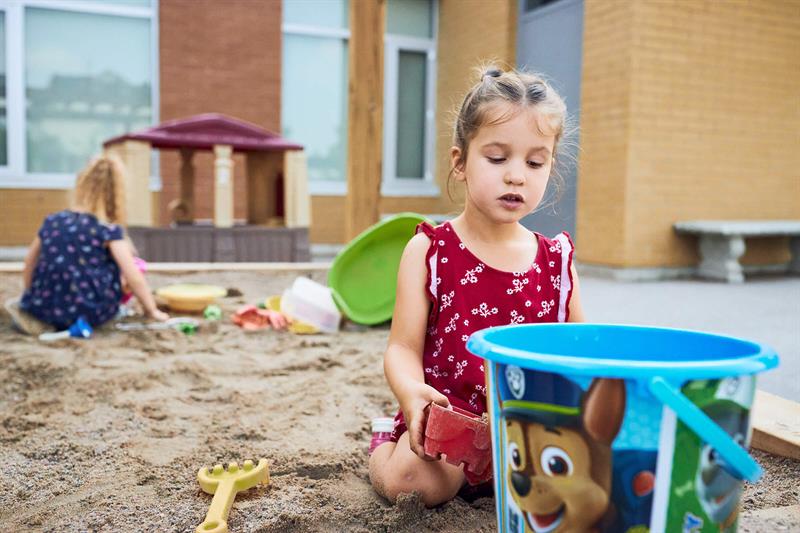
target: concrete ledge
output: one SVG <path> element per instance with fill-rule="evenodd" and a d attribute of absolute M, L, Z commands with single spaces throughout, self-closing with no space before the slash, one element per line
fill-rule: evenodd
<path fill-rule="evenodd" d="M 676 279 L 686 279 L 694 276 L 696 269 L 693 267 L 650 267 L 640 268 L 614 267 L 576 262 L 576 268 L 579 276 L 588 276 L 625 282 L 654 281 Z"/>
<path fill-rule="evenodd" d="M 642 267 L 638 268 L 624 267 L 614 267 L 576 262 L 576 267 L 580 276 L 587 276 L 623 282 L 642 282 L 681 279 L 690 279 L 698 277 L 698 267 Z M 748 275 L 771 274 L 784 274 L 789 272 L 789 265 L 785 262 L 775 264 L 753 265 L 743 265 L 743 272 Z"/>
<path fill-rule="evenodd" d="M 0 248 L 0 262 L 8 262 L 23 261 L 27 252 L 28 246 L 4 246 Z"/>

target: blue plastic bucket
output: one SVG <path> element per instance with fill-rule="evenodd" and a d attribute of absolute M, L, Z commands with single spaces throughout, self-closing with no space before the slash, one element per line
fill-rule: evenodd
<path fill-rule="evenodd" d="M 746 340 L 684 330 L 632 326 L 554 323 L 518 325 L 485 329 L 472 334 L 466 346 L 474 354 L 487 360 L 487 395 L 491 425 L 498 531 L 549 533 L 588 531 L 639 533 L 648 532 L 736 532 L 742 480 L 757 481 L 762 471 L 746 450 L 750 436 L 749 414 L 755 391 L 755 374 L 778 365 L 778 357 L 772 349 Z"/>

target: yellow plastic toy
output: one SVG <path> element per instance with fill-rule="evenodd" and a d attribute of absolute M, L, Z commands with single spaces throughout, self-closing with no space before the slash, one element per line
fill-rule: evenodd
<path fill-rule="evenodd" d="M 241 470 L 236 462 L 230 462 L 226 471 L 220 463 L 216 465 L 210 470 L 205 466 L 198 471 L 198 481 L 203 491 L 214 495 L 205 519 L 196 529 L 196 533 L 228 533 L 227 518 L 231 507 L 237 493 L 254 487 L 260 483 L 269 484 L 269 471 L 266 459 L 261 458 L 256 467 L 251 460 L 244 461 Z"/>
<path fill-rule="evenodd" d="M 209 305 L 215 302 L 217 298 L 223 297 L 228 293 L 225 288 L 212 285 L 183 283 L 185 284 L 175 284 L 160 288 L 156 290 L 156 295 L 165 300 L 168 307 L 173 311 L 186 312 L 201 312 Z"/>
<path fill-rule="evenodd" d="M 298 321 L 293 321 L 288 327 L 289 331 L 296 334 L 312 334 L 319 333 L 319 330 L 314 326 L 310 324 Z M 265 307 L 270 310 L 276 311 L 280 311 L 280 304 L 281 298 L 278 294 L 267 298 L 264 303 Z"/>

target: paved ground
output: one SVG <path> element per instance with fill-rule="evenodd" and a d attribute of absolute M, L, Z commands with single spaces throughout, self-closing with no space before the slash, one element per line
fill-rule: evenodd
<path fill-rule="evenodd" d="M 585 276 L 581 280 L 582 298 L 587 320 L 593 322 L 620 323 L 684 328 L 736 336 L 772 346 L 781 357 L 780 367 L 761 376 L 758 383 L 758 388 L 800 402 L 800 278 L 783 276 L 749 278 L 744 284 L 730 284 L 689 280 L 650 282 L 621 282 Z"/>

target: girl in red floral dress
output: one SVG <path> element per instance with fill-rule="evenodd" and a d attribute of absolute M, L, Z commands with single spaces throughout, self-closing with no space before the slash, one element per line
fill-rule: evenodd
<path fill-rule="evenodd" d="M 536 75 L 490 68 L 468 92 L 458 113 L 451 152 L 452 176 L 466 187 L 464 211 L 451 221 L 435 227 L 422 223 L 405 250 L 399 267 L 396 304 L 384 366 L 387 380 L 400 405 L 390 440 L 377 444 L 369 459 L 370 479 L 377 492 L 393 502 L 400 493 L 418 492 L 426 506 L 434 506 L 452 499 L 465 483 L 463 469 L 425 455 L 422 437 L 427 407 L 432 402 L 445 406 L 457 406 L 479 415 L 486 411 L 485 382 L 482 360 L 469 354 L 464 345 L 470 334 L 482 328 L 516 323 L 582 321 L 577 279 L 572 262 L 573 244 L 567 232 L 550 239 L 525 228 L 519 221 L 538 207 L 549 180 L 558 175 L 553 170 L 565 127 L 566 111 L 562 98 L 543 80 Z"/>

